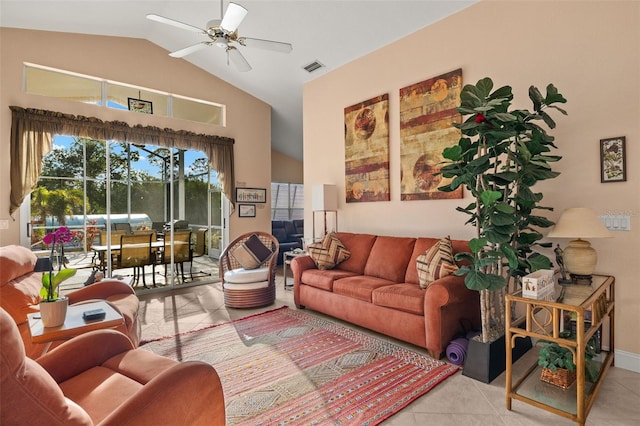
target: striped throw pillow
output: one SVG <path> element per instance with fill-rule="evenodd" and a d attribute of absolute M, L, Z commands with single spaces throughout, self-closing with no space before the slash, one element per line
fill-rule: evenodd
<path fill-rule="evenodd" d="M 417 268 L 419 280 L 419 284 L 421 288 L 426 289 L 433 281 L 449 275 L 458 270 L 458 267 L 454 261 L 452 244 L 450 238 L 448 237 L 442 239 L 435 244 L 423 254 L 417 257 Z"/>
<path fill-rule="evenodd" d="M 341 262 L 348 259 L 351 254 L 346 248 L 336 235 L 333 232 L 326 235 L 322 241 L 318 243 L 310 244 L 307 248 L 308 253 L 314 261 L 319 270 L 332 269 Z"/>

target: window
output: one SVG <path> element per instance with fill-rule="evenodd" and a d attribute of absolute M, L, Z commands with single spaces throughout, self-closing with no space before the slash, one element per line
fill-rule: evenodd
<path fill-rule="evenodd" d="M 160 91 L 107 80 L 32 64 L 25 64 L 25 93 L 34 94 L 103 106 L 110 108 L 127 110 L 129 106 L 129 99 L 140 99 L 151 103 L 153 115 L 163 116 L 222 126 L 225 126 L 225 106 L 217 103 L 167 93 Z"/>
<path fill-rule="evenodd" d="M 272 220 L 283 220 L 304 219 L 304 185 L 300 184 L 286 183 L 271 183 Z"/>

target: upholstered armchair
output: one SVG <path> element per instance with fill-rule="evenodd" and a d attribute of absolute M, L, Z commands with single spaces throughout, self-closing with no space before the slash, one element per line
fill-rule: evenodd
<path fill-rule="evenodd" d="M 225 425 L 225 409 L 223 392 L 219 376 L 211 365 L 198 361 L 178 362 L 142 349 L 136 349 L 125 335 L 113 330 L 100 330 L 87 333 L 69 340 L 41 357 L 36 361 L 26 357 L 20 334 L 14 320 L 0 308 L 0 425 Z"/>
<path fill-rule="evenodd" d="M 271 224 L 272 230 L 272 234 L 277 238 L 279 245 L 277 264 L 281 265 L 283 262 L 283 254 L 286 252 L 303 248 L 303 232 L 299 233 L 293 221 L 283 220 L 272 220 Z"/>
<path fill-rule="evenodd" d="M 225 306 L 235 308 L 252 308 L 266 306 L 274 303 L 276 294 L 275 277 L 279 245 L 278 241 L 273 235 L 263 232 L 252 232 L 240 236 L 230 243 L 220 256 L 219 267 L 223 290 Z"/>
<path fill-rule="evenodd" d="M 17 325 L 22 338 L 27 356 L 35 359 L 42 354 L 45 344 L 32 344 L 27 317 L 28 313 L 39 312 L 40 290 L 42 286 L 42 273 L 33 271 L 37 260 L 36 256 L 30 249 L 17 245 L 0 247 L 0 306 L 7 311 Z M 124 319 L 124 324 L 117 329 L 123 333 L 131 340 L 134 346 L 138 346 L 140 335 L 140 325 L 138 319 L 139 300 L 134 291 L 129 285 L 121 281 L 106 279 L 97 283 L 63 294 L 69 298 L 69 303 L 73 304 L 96 300 L 103 300 L 108 302 L 121 313 Z"/>

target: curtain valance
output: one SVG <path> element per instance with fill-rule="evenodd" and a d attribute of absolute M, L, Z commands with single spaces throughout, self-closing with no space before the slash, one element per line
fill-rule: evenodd
<path fill-rule="evenodd" d="M 233 139 L 214 135 L 197 134 L 192 132 L 167 128 L 163 129 L 153 126 L 131 125 L 120 121 L 103 121 L 94 117 L 79 116 L 50 111 L 9 106 L 12 112 L 11 145 L 11 161 L 10 178 L 11 182 L 10 215 L 18 209 L 27 195 L 35 188 L 41 173 L 43 157 L 51 150 L 54 135 L 74 136 L 108 141 L 112 140 L 123 142 L 202 151 L 208 156 L 210 165 L 218 172 L 218 177 L 225 195 L 233 204 L 235 200 L 235 189 Z"/>

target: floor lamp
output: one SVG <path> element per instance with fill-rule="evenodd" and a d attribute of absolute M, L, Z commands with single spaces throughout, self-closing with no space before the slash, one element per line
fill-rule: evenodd
<path fill-rule="evenodd" d="M 315 242 L 322 239 L 327 232 L 327 213 L 333 212 L 335 216 L 334 229 L 332 230 L 337 230 L 337 217 L 338 193 L 336 185 L 326 184 L 322 184 L 318 185 L 314 185 L 312 189 L 313 230 L 313 241 Z M 316 213 L 322 213 L 323 219 L 322 226 L 322 233 L 320 238 L 316 237 Z"/>

